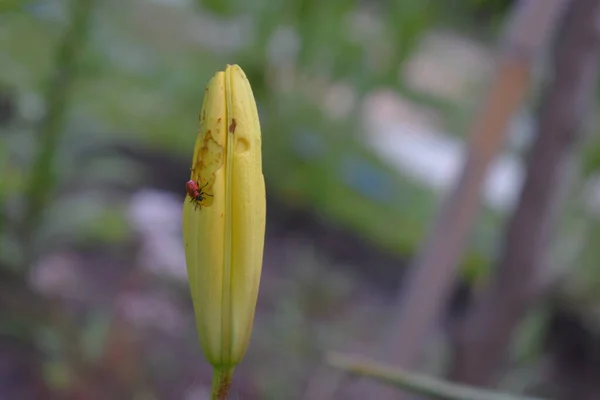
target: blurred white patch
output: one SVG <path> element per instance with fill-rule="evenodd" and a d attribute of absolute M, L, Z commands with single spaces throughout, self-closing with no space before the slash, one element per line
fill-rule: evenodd
<path fill-rule="evenodd" d="M 390 89 L 381 89 L 367 96 L 364 101 L 364 116 L 368 127 L 375 131 L 386 129 L 390 124 L 394 125 L 407 124 L 414 128 L 418 127 L 427 131 L 437 131 L 439 128 L 439 121 L 436 113 L 434 109 L 418 105 L 411 101 L 401 97 L 394 91 Z"/>
<path fill-rule="evenodd" d="M 81 260 L 75 253 L 59 252 L 50 254 L 41 258 L 35 264 L 31 270 L 29 278 L 30 282 L 34 288 L 42 294 L 50 296 L 59 295 L 64 299 L 78 299 L 84 297 L 85 291 L 81 284 L 83 280 L 80 271 Z"/>
<path fill-rule="evenodd" d="M 156 329 L 167 335 L 179 335 L 184 329 L 186 325 L 184 318 L 181 312 L 168 298 L 145 294 L 134 293 L 132 294 L 125 294 L 120 297 L 117 305 L 127 319 L 141 329 L 146 329 L 151 328 Z"/>
<path fill-rule="evenodd" d="M 454 185 L 465 160 L 465 145 L 463 141 L 450 136 L 440 129 L 434 112 L 427 108 L 413 103 L 388 90 L 382 90 L 372 94 L 365 99 L 363 113 L 367 135 L 366 141 L 379 155 L 391 165 L 397 167 L 398 171 L 419 184 L 428 187 L 441 196 Z M 516 114 L 510 124 L 507 143 L 508 150 L 497 156 L 490 166 L 483 186 L 483 200 L 486 205 L 497 211 L 508 212 L 515 206 L 525 177 L 524 167 L 521 158 L 512 152 L 524 151 L 531 145 L 534 138 L 535 119 L 524 112 Z M 586 184 L 585 194 L 588 210 L 595 215 L 600 215 L 600 175 L 594 175 Z"/>
<path fill-rule="evenodd" d="M 584 190 L 586 198 L 588 208 L 591 213 L 597 217 L 600 217 L 600 174 L 594 174 L 588 181 Z"/>
<path fill-rule="evenodd" d="M 266 52 L 268 64 L 276 68 L 289 68 L 295 66 L 297 58 L 301 48 L 301 39 L 296 31 L 290 26 L 281 26 L 276 28 L 269 38 L 266 48 Z"/>
<path fill-rule="evenodd" d="M 143 0 L 138 0 L 131 3 L 133 7 L 130 11 L 132 18 L 133 26 L 140 29 L 146 40 L 150 39 L 155 47 L 159 43 L 167 48 L 180 49 L 184 51 L 195 51 L 191 48 L 183 46 L 191 45 L 195 46 L 199 45 L 216 54 L 232 54 L 248 46 L 254 40 L 255 30 L 255 24 L 250 16 L 242 15 L 231 17 L 224 17 L 195 6 L 193 1 L 187 0 L 154 0 L 150 2 Z M 165 40 L 169 38 L 176 38 L 177 40 Z"/>
<path fill-rule="evenodd" d="M 384 37 L 385 31 L 385 25 L 379 17 L 365 8 L 362 9 L 358 8 L 348 13 L 344 16 L 344 24 L 345 22 L 349 40 L 366 46 L 371 46 L 379 40 Z"/>
<path fill-rule="evenodd" d="M 404 81 L 415 90 L 449 100 L 462 102 L 468 100 L 474 89 L 488 81 L 494 65 L 493 52 L 476 42 L 455 34 L 447 32 L 434 32 L 423 37 L 417 52 L 409 61 L 402 72 Z"/>
<path fill-rule="evenodd" d="M 171 194 L 155 190 L 143 190 L 132 196 L 128 211 L 128 217 L 134 229 L 140 236 L 142 246 L 139 256 L 139 266 L 156 274 L 187 281 L 187 274 L 182 239 L 182 215 L 183 197 L 177 197 Z"/>
<path fill-rule="evenodd" d="M 291 92 L 295 89 L 297 59 L 302 45 L 301 38 L 293 27 L 289 26 L 278 26 L 269 37 L 265 51 L 267 59 L 267 74 L 269 77 L 268 84 L 273 86 L 277 91 L 284 92 Z"/>
<path fill-rule="evenodd" d="M 536 120 L 531 114 L 522 109 L 521 111 L 517 113 L 509 123 L 508 145 L 511 151 L 520 152 L 526 152 L 532 144 L 534 140 Z"/>
<path fill-rule="evenodd" d="M 368 133 L 367 142 L 390 164 L 396 166 L 401 173 L 441 195 L 453 186 L 464 163 L 465 147 L 463 142 L 450 136 L 439 130 L 437 123 L 429 110 L 415 105 L 388 91 L 375 93 L 365 100 L 365 119 Z M 488 206 L 501 211 L 507 211 L 514 206 L 523 178 L 522 166 L 517 157 L 507 154 L 501 154 L 491 165 L 484 186 L 484 200 Z"/>
<path fill-rule="evenodd" d="M 252 19 L 246 16 L 242 16 L 231 18 L 225 18 L 211 14 L 196 12 L 187 14 L 191 17 L 186 21 L 184 26 L 187 39 L 203 46 L 217 54 L 230 54 L 249 46 L 253 39 L 255 34 L 255 27 Z"/>
<path fill-rule="evenodd" d="M 186 390 L 184 396 L 184 400 L 210 400 L 210 389 L 205 386 L 198 385 L 194 385 Z"/>
<path fill-rule="evenodd" d="M 348 118 L 355 108 L 357 96 L 352 86 L 348 84 L 339 83 L 328 87 L 324 97 L 324 105 L 327 114 L 334 120 L 342 120 Z"/>
<path fill-rule="evenodd" d="M 35 121 L 40 119 L 44 114 L 46 110 L 44 102 L 41 96 L 34 92 L 28 91 L 24 91 L 18 95 L 17 99 L 18 103 L 18 109 L 21 117 L 28 121 Z M 24 73 L 21 69 L 19 72 L 20 74 Z"/>
<path fill-rule="evenodd" d="M 191 0 L 150 0 L 150 2 L 161 5 L 172 6 L 182 7 L 186 8 L 192 6 L 193 4 Z"/>

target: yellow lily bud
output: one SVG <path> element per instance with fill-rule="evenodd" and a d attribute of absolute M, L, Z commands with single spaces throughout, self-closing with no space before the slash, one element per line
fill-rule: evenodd
<path fill-rule="evenodd" d="M 208 83 L 200 115 L 200 129 L 194 151 L 191 176 L 183 209 L 183 234 L 187 268 L 200 343 L 207 360 L 214 366 L 220 368 L 233 367 L 242 360 L 247 348 L 252 329 L 261 273 L 265 232 L 266 206 L 264 177 L 262 173 L 261 134 L 257 109 L 251 87 L 242 69 L 236 65 L 228 65 L 224 71 L 217 72 Z"/>

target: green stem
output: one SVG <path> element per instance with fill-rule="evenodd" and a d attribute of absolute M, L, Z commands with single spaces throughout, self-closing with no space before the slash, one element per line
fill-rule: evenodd
<path fill-rule="evenodd" d="M 213 377 L 211 395 L 211 400 L 226 400 L 228 396 L 231 384 L 234 368 L 232 367 L 214 367 L 213 373 Z"/>
<path fill-rule="evenodd" d="M 76 74 L 78 57 L 82 50 L 90 27 L 93 4 L 95 0 L 71 0 L 70 19 L 70 24 L 57 48 L 55 58 L 54 74 L 46 88 L 44 96 L 46 111 L 40 122 L 38 130 L 38 147 L 33 164 L 30 178 L 27 184 L 25 196 L 28 202 L 23 223 L 23 227 L 26 237 L 25 241 L 27 250 L 29 251 L 31 236 L 39 223 L 44 208 L 51 196 L 56 183 L 54 165 L 58 145 L 63 132 L 68 108 L 68 103 L 71 90 Z"/>
<path fill-rule="evenodd" d="M 360 357 L 347 355 L 336 353 L 329 353 L 327 357 L 327 362 L 332 366 L 353 374 L 369 377 L 380 381 L 387 384 L 419 394 L 441 399 L 450 400 L 542 400 L 538 398 L 526 397 L 521 397 L 487 390 L 477 389 L 469 386 L 456 384 L 422 375 L 409 373 L 399 370 L 389 366 L 373 362 Z"/>

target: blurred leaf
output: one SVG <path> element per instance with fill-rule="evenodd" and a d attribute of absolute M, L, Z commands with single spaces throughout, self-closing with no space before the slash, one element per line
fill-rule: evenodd
<path fill-rule="evenodd" d="M 232 15 L 234 12 L 234 2 L 230 0 L 197 0 L 200 5 L 207 10 L 217 15 L 226 16 Z"/>
<path fill-rule="evenodd" d="M 600 171 L 600 139 L 597 134 L 592 136 L 587 141 L 586 145 L 583 149 L 583 166 L 582 166 L 584 175 L 588 176 L 599 171 Z"/>
<path fill-rule="evenodd" d="M 55 202 L 49 209 L 49 214 L 44 225 L 40 227 L 38 235 L 39 245 L 43 245 L 43 250 L 47 251 L 61 244 L 69 243 L 73 244 L 94 243 L 121 243 L 131 236 L 132 231 L 125 214 L 126 210 L 121 206 L 116 206 L 109 201 L 110 194 L 93 191 L 64 198 L 59 202 Z"/>
<path fill-rule="evenodd" d="M 0 14 L 3 13 L 7 13 L 19 10 L 20 11 L 22 11 L 24 7 L 28 5 L 30 3 L 32 3 L 32 0 L 0 0 Z"/>
<path fill-rule="evenodd" d="M 419 374 L 409 373 L 381 364 L 375 363 L 355 356 L 351 356 L 337 353 L 330 353 L 327 357 L 327 362 L 331 365 L 350 373 L 371 378 L 413 393 L 424 395 L 447 400 L 542 400 L 529 397 L 523 397 L 485 390 L 469 386 L 456 384 Z"/>
<path fill-rule="evenodd" d="M 512 348 L 513 357 L 519 362 L 531 362 L 542 354 L 544 338 L 546 334 L 546 328 L 549 315 L 549 310 L 544 307 L 540 307 L 529 312 L 527 317 L 518 330 L 518 332 Z"/>
<path fill-rule="evenodd" d="M 65 362 L 61 361 L 49 361 L 44 363 L 43 367 L 45 379 L 52 388 L 60 390 L 68 388 L 70 386 L 72 378 L 73 378 L 69 367 Z"/>
<path fill-rule="evenodd" d="M 90 315 L 88 322 L 84 328 L 81 336 L 83 351 L 89 361 L 94 362 L 98 360 L 103 355 L 107 342 L 111 321 L 111 317 L 110 313 L 103 311 L 99 311 Z"/>

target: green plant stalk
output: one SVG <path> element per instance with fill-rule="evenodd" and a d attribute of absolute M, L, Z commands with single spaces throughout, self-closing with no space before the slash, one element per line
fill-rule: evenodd
<path fill-rule="evenodd" d="M 0 150 L 0 235 L 2 234 L 4 227 L 6 218 L 5 215 L 5 204 L 6 194 L 5 183 L 7 179 L 6 175 L 7 167 L 7 149 L 3 146 Z"/>
<path fill-rule="evenodd" d="M 418 374 L 408 373 L 386 365 L 370 361 L 361 357 L 348 355 L 332 352 L 327 355 L 327 364 L 350 373 L 372 378 L 386 384 L 391 385 L 415 393 L 445 400 L 543 400 L 539 398 L 524 397 L 475 388 L 469 386 L 456 384 Z"/>
<path fill-rule="evenodd" d="M 24 259 L 19 261 L 17 265 L 19 271 L 14 274 L 14 282 L 10 287 L 28 298 L 27 303 L 35 309 L 44 311 L 38 318 L 34 318 L 32 323 L 28 323 L 21 334 L 21 338 L 29 342 L 41 324 L 47 323 L 60 329 L 66 343 L 76 336 L 77 328 L 53 304 L 33 296 L 27 295 L 29 288 L 25 278 L 34 256 L 31 250 L 34 233 L 38 227 L 43 210 L 52 194 L 55 184 L 54 163 L 56 151 L 64 126 L 64 122 L 67 111 L 70 90 L 76 70 L 76 57 L 85 41 L 90 23 L 94 0 L 71 0 L 69 25 L 65 30 L 65 35 L 55 51 L 55 74 L 49 81 L 44 92 L 44 101 L 46 109 L 37 129 L 38 148 L 31 167 L 31 172 L 25 185 L 24 196 L 26 200 L 25 208 L 17 234 L 21 243 Z M 75 372 L 81 370 L 81 356 L 70 351 L 67 357 Z"/>
<path fill-rule="evenodd" d="M 228 396 L 231 384 L 234 368 L 232 367 L 224 366 L 222 367 L 215 367 L 213 371 L 213 377 L 211 393 L 211 400 L 226 400 Z"/>
<path fill-rule="evenodd" d="M 71 0 L 70 24 L 67 28 L 64 38 L 58 46 L 55 57 L 55 73 L 45 90 L 44 99 L 47 109 L 39 124 L 38 135 L 39 144 L 25 192 L 27 207 L 24 215 L 23 232 L 26 237 L 25 244 L 28 248 L 30 236 L 35 230 L 39 223 L 43 210 L 52 194 L 56 179 L 54 168 L 54 161 L 61 135 L 64 130 L 65 120 L 68 109 L 68 102 L 72 84 L 75 78 L 76 72 L 77 56 L 84 44 L 88 33 L 94 0 Z"/>

